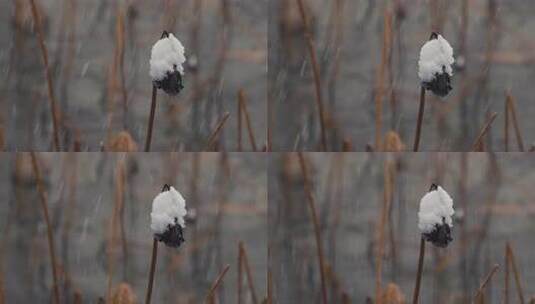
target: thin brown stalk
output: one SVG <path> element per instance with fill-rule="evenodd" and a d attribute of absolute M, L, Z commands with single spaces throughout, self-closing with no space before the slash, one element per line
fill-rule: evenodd
<path fill-rule="evenodd" d="M 477 301 L 479 301 L 483 294 L 483 291 L 486 286 L 496 271 L 498 270 L 499 266 L 498 264 L 495 264 L 489 273 L 488 273 L 483 282 L 480 286 L 475 296 L 475 303 L 480 303 Z"/>
<path fill-rule="evenodd" d="M 243 283 L 242 275 L 243 271 L 242 270 L 243 263 L 242 262 L 243 257 L 241 249 L 241 240 L 239 244 L 238 257 L 238 272 L 237 291 L 237 304 L 241 304 L 242 292 L 242 281 Z"/>
<path fill-rule="evenodd" d="M 322 151 L 327 151 L 327 146 L 326 133 L 325 116 L 322 98 L 322 94 L 319 64 L 318 66 L 314 45 L 310 31 L 307 14 L 304 7 L 303 0 L 297 0 L 298 5 L 303 24 L 303 28 L 305 38 L 309 52 L 311 63 L 313 70 L 315 86 L 316 100 L 317 105 L 319 114 L 320 125 L 321 139 L 321 147 Z"/>
<path fill-rule="evenodd" d="M 322 298 L 323 304 L 327 304 L 327 292 L 325 278 L 325 272 L 323 250 L 320 227 L 315 207 L 315 199 L 311 189 L 310 182 L 307 169 L 304 158 L 300 151 L 298 154 L 299 161 L 304 182 L 304 188 L 308 203 L 311 214 L 315 234 L 319 264 L 321 281 L 322 294 Z"/>
<path fill-rule="evenodd" d="M 211 151 L 213 148 L 215 144 L 219 134 L 228 118 L 229 118 L 230 113 L 229 112 L 225 112 L 222 118 L 216 126 L 214 130 L 210 136 L 207 142 L 206 149 L 207 151 Z"/>
<path fill-rule="evenodd" d="M 509 99 L 507 95 L 505 102 L 505 115 L 504 134 L 504 148 L 505 152 L 508 152 L 509 150 L 509 105 Z"/>
<path fill-rule="evenodd" d="M 521 134 L 519 125 L 516 113 L 516 103 L 512 95 L 508 94 L 507 98 L 509 103 L 509 107 L 511 112 L 511 116 L 516 137 L 519 150 L 524 153 L 524 146 L 523 139 Z"/>
<path fill-rule="evenodd" d="M 151 107 L 150 111 L 148 128 L 146 137 L 145 148 L 145 152 L 149 152 L 150 150 L 152 134 L 154 119 L 156 106 L 157 98 L 157 89 L 155 85 L 153 85 L 152 92 L 152 96 Z"/>
<path fill-rule="evenodd" d="M 250 116 L 247 108 L 247 104 L 244 91 L 240 89 L 239 101 L 240 99 L 241 108 L 244 114 L 250 143 L 254 152 L 257 152 L 257 147 L 255 137 L 254 139 L 254 134 L 252 130 L 252 124 L 251 126 Z"/>
<path fill-rule="evenodd" d="M 237 121 L 238 137 L 237 142 L 238 140 L 237 147 L 237 151 L 240 152 L 242 151 L 242 105 L 241 107 L 242 99 L 242 90 L 240 90 L 238 94 L 237 107 L 238 116 Z"/>
<path fill-rule="evenodd" d="M 57 268 L 56 259 L 54 248 L 54 244 L 52 228 L 50 223 L 46 193 L 42 183 L 41 175 L 39 169 L 38 163 L 34 152 L 31 152 L 31 160 L 36 182 L 40 198 L 41 206 L 43 210 L 44 217 L 47 228 L 48 244 L 51 261 L 52 272 L 53 276 L 53 281 L 54 303 L 59 304 L 60 302 Z"/>
<path fill-rule="evenodd" d="M 214 294 L 217 288 L 221 283 L 225 275 L 229 269 L 230 267 L 231 266 L 227 264 L 222 271 L 218 276 L 212 285 L 205 299 L 205 303 L 209 303 L 213 302 Z"/>
<path fill-rule="evenodd" d="M 375 130 L 376 128 L 375 137 L 375 151 L 382 151 L 382 126 L 383 104 L 383 98 L 385 91 L 384 83 L 385 81 L 386 68 L 387 68 L 390 51 L 391 32 L 392 16 L 389 10 L 385 8 L 384 17 L 384 22 L 383 39 L 381 51 L 381 61 L 379 67 L 378 75 L 376 81 L 375 90 L 376 88 L 375 97 Z"/>
<path fill-rule="evenodd" d="M 509 283 L 510 271 L 509 254 L 509 250 L 508 241 L 505 247 L 505 272 L 504 291 L 504 304 L 509 304 Z"/>
<path fill-rule="evenodd" d="M 417 304 L 418 303 L 421 280 L 423 272 L 423 265 L 425 253 L 425 241 L 423 237 L 421 237 L 420 244 L 420 250 L 419 254 L 418 267 L 416 280 L 416 284 L 414 290 L 412 304 Z"/>
<path fill-rule="evenodd" d="M 156 266 L 157 258 L 157 254 L 158 242 L 156 238 L 154 238 L 153 241 L 152 255 L 151 262 L 149 277 L 149 279 L 147 291 L 145 303 L 150 304 L 151 302 L 151 298 L 153 286 L 154 276 Z"/>
<path fill-rule="evenodd" d="M 241 243 L 240 241 L 239 246 L 242 258 L 242 262 L 245 268 L 248 284 L 250 291 L 252 299 L 253 304 L 257 304 L 258 302 L 255 288 L 252 276 L 252 273 L 249 265 L 247 253 L 244 245 L 242 241 Z"/>
<path fill-rule="evenodd" d="M 43 34 L 41 20 L 34 0 L 29 0 L 31 5 L 31 9 L 34 20 L 34 25 L 36 33 L 37 31 L 39 45 L 43 59 L 47 84 L 49 101 L 53 124 L 53 139 L 54 151 L 60 151 L 59 135 L 58 112 L 56 102 L 54 95 L 52 79 L 52 74 L 49 66 L 48 55 L 45 43 L 44 42 L 44 36 Z"/>
<path fill-rule="evenodd" d="M 523 291 L 521 284 L 519 273 L 517 268 L 516 261 L 512 248 L 508 242 L 507 245 L 508 250 L 509 254 L 509 260 L 511 264 L 513 271 L 516 286 L 519 300 L 521 304 L 525 303 Z"/>
<path fill-rule="evenodd" d="M 418 114 L 416 131 L 413 149 L 414 152 L 417 152 L 419 148 L 419 145 L 421 133 L 421 129 L 423 121 L 424 112 L 425 106 L 425 88 L 421 85 L 420 98 L 419 110 Z"/>
<path fill-rule="evenodd" d="M 376 257 L 376 272 L 375 291 L 375 295 L 376 303 L 381 304 L 382 302 L 382 263 L 384 252 L 385 227 L 387 223 L 388 212 L 390 208 L 390 203 L 391 201 L 393 184 L 391 166 L 390 160 L 386 160 L 384 164 L 384 185 L 383 202 L 379 219 L 376 228 L 378 232 L 377 246 Z"/>
<path fill-rule="evenodd" d="M 481 130 L 472 147 L 472 151 L 477 151 L 480 149 L 482 142 L 482 140 L 485 135 L 489 130 L 492 123 L 495 119 L 498 114 L 497 112 L 493 112 Z"/>

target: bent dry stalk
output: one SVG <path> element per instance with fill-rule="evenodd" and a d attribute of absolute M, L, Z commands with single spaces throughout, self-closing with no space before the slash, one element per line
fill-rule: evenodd
<path fill-rule="evenodd" d="M 420 102 L 419 107 L 417 124 L 416 128 L 415 139 L 413 149 L 414 152 L 418 152 L 421 133 L 421 129 L 422 125 L 425 106 L 425 89 L 422 85 L 421 87 L 420 96 Z"/>
<path fill-rule="evenodd" d="M 418 264 L 418 268 L 417 272 L 416 283 L 413 294 L 413 299 L 412 304 L 417 304 L 418 303 L 420 287 L 421 283 L 421 279 L 423 271 L 423 265 L 425 253 L 425 240 L 422 236 L 420 242 L 420 248 Z"/>
<path fill-rule="evenodd" d="M 152 137 L 152 133 L 154 121 L 155 112 L 157 99 L 157 89 L 155 85 L 153 85 L 152 94 L 151 108 L 150 111 L 148 128 L 146 137 L 145 148 L 145 152 L 150 152 L 151 141 Z"/>
<path fill-rule="evenodd" d="M 31 154 L 31 160 L 36 182 L 40 198 L 41 204 L 43 211 L 45 221 L 47 228 L 48 244 L 50 257 L 52 266 L 52 271 L 54 283 L 53 289 L 54 293 L 54 303 L 59 304 L 60 302 L 58 279 L 57 266 L 55 254 L 52 228 L 50 223 L 46 193 L 43 187 L 41 176 L 38 165 L 36 157 L 34 151 Z"/>
<path fill-rule="evenodd" d="M 151 302 L 151 297 L 152 293 L 155 270 L 157 259 L 158 240 L 155 238 L 153 240 L 153 245 L 151 263 L 149 278 L 145 303 L 150 304 Z"/>

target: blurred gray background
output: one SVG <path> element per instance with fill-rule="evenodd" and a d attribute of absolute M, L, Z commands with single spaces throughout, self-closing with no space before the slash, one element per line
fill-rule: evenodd
<path fill-rule="evenodd" d="M 121 282 L 127 282 L 137 297 L 137 303 L 143 303 L 147 287 L 152 246 L 152 233 L 150 229 L 150 216 L 152 200 L 161 190 L 164 183 L 174 185 L 186 199 L 187 209 L 197 220 L 187 222 L 184 244 L 177 250 L 160 244 L 152 299 L 152 303 L 202 303 L 211 285 L 224 266 L 229 264 L 230 268 L 216 292 L 216 303 L 237 303 L 238 242 L 242 240 L 247 253 L 257 297 L 259 301 L 265 298 L 266 291 L 267 241 L 267 159 L 260 155 L 234 153 L 230 155 L 212 153 L 140 154 L 89 153 L 69 154 L 37 154 L 47 194 L 59 271 L 61 303 L 72 303 L 74 294 L 79 293 L 84 303 L 96 303 L 99 298 L 106 298 L 110 275 L 113 293 Z M 51 298 L 52 277 L 45 224 L 32 169 L 29 154 L 0 154 L 0 235 L 0 290 L 4 289 L 5 303 L 49 303 Z M 242 303 L 251 303 L 251 296 L 244 273 Z"/>
<path fill-rule="evenodd" d="M 237 151 L 237 94 L 241 88 L 245 93 L 253 132 L 259 150 L 265 144 L 266 122 L 267 42 L 267 0 L 253 1 L 231 0 L 170 0 L 152 1 L 130 0 L 113 1 L 109 0 L 35 0 L 40 11 L 58 107 L 61 113 L 61 138 L 63 150 L 72 150 L 75 142 L 79 142 L 81 151 L 100 151 L 103 144 L 109 150 L 125 150 L 108 147 L 120 131 L 127 131 L 138 145 L 138 150 L 142 149 L 145 138 L 150 106 L 152 85 L 149 73 L 149 62 L 152 45 L 159 39 L 164 29 L 174 33 L 185 47 L 188 60 L 184 80 L 185 88 L 178 96 L 170 98 L 159 90 L 152 145 L 152 151 L 200 151 L 205 149 L 207 139 L 225 112 L 231 113 L 219 140 L 219 150 Z M 0 74 L 2 81 L 0 92 L 2 142 L 7 151 L 52 150 L 52 125 L 42 58 L 33 27 L 33 19 L 28 0 L 16 0 L 0 2 Z M 252 150 L 246 137 L 244 128 L 243 150 Z"/>
<path fill-rule="evenodd" d="M 533 255 L 535 226 L 535 195 L 533 191 L 535 158 L 527 154 L 438 153 L 386 154 L 366 153 L 305 153 L 322 240 L 325 262 L 328 303 L 376 303 L 375 292 L 377 261 L 382 262 L 381 285 L 385 289 L 388 283 L 397 284 L 407 303 L 411 303 L 417 268 L 420 234 L 417 223 L 417 214 L 421 197 L 428 191 L 432 182 L 438 183 L 452 196 L 456 213 L 453 230 L 453 242 L 445 249 L 438 249 L 427 242 L 420 298 L 420 303 L 471 303 L 478 287 L 494 264 L 498 263 L 500 267 L 485 290 L 486 303 L 504 303 L 505 245 L 509 240 L 514 252 L 526 303 L 535 296 L 535 259 Z M 276 303 L 321 303 L 320 275 L 317 250 L 310 210 L 304 190 L 303 180 L 297 154 L 276 154 L 269 162 L 269 264 Z M 510 276 L 509 303 L 519 303 L 511 271 Z M 383 240 L 383 255 L 379 252 L 381 235 Z M 381 221 L 382 210 L 386 210 L 386 221 Z M 403 303 L 383 300 L 385 304 Z"/>
<path fill-rule="evenodd" d="M 395 131 L 405 144 L 407 150 L 412 149 L 419 101 L 419 80 L 417 76 L 417 63 L 420 49 L 433 30 L 441 33 L 452 45 L 457 63 L 452 81 L 453 90 L 444 100 L 428 94 L 419 151 L 470 151 L 479 131 L 491 112 L 499 113 L 485 142 L 485 150 L 504 151 L 505 91 L 509 90 L 515 99 L 517 116 L 526 151 L 530 149 L 535 139 L 530 132 L 535 126 L 531 118 L 535 112 L 531 79 L 535 78 L 535 37 L 532 33 L 535 26 L 535 2 L 522 0 L 394 0 L 385 1 L 365 0 L 303 0 L 308 17 L 320 73 L 323 102 L 325 110 L 328 150 L 341 151 L 344 141 L 352 146 L 353 151 L 365 151 L 368 145 L 377 150 L 384 150 L 376 145 L 376 101 L 379 95 L 382 102 L 382 137 L 389 130 Z M 317 111 L 314 79 L 300 14 L 295 0 L 274 0 L 269 3 L 271 15 L 269 22 L 269 77 L 270 123 L 274 151 L 292 151 L 297 150 L 320 151 L 320 125 Z M 384 44 L 385 18 L 388 14 L 391 18 L 390 39 Z M 518 151 L 511 125 L 509 151 Z M 385 53 L 383 82 L 379 81 L 383 44 Z"/>

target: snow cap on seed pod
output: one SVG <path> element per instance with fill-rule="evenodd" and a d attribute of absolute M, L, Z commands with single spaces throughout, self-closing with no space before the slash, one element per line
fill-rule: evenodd
<path fill-rule="evenodd" d="M 177 95 L 183 88 L 183 82 L 184 70 L 183 65 L 186 61 L 183 44 L 171 33 L 164 31 L 160 39 L 152 47 L 150 62 L 150 75 L 155 86 L 163 90 L 170 95 Z"/>
<path fill-rule="evenodd" d="M 422 46 L 418 63 L 418 73 L 422 86 L 426 89 L 431 91 L 436 95 L 443 97 L 447 95 L 452 90 L 451 82 L 451 78 L 453 75 L 452 65 L 454 64 L 453 50 L 449 43 L 439 34 L 433 32 L 429 41 L 428 41 Z"/>
<path fill-rule="evenodd" d="M 436 246 L 444 248 L 452 241 L 451 230 L 453 226 L 452 217 L 454 215 L 453 202 L 452 198 L 449 195 L 442 187 L 432 184 L 430 191 L 423 196 L 420 202 L 420 207 L 418 215 L 418 226 L 425 240 L 429 241 Z"/>
<path fill-rule="evenodd" d="M 184 241 L 183 234 L 183 230 L 185 227 L 185 222 L 184 218 L 187 214 L 185 201 L 181 194 L 173 187 L 166 184 L 158 195 L 153 200 L 151 216 L 151 228 L 157 240 L 163 242 L 168 246 L 178 248 Z"/>

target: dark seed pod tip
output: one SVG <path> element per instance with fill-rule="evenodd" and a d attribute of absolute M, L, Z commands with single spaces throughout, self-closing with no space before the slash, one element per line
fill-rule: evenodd
<path fill-rule="evenodd" d="M 438 188 L 437 184 L 433 183 L 432 183 L 430 187 L 430 188 L 429 192 L 434 191 L 436 191 Z"/>
<path fill-rule="evenodd" d="M 438 33 L 436 32 L 432 32 L 430 36 L 430 37 L 429 41 L 430 40 L 438 39 Z"/>
<path fill-rule="evenodd" d="M 169 37 L 169 34 L 165 29 L 162 34 L 160 39 L 167 38 Z"/>
<path fill-rule="evenodd" d="M 168 225 L 168 227 L 163 233 L 159 234 L 155 234 L 155 237 L 157 240 L 162 242 L 167 246 L 175 248 L 179 248 L 182 243 L 186 241 L 185 240 L 183 236 L 183 231 L 182 227 L 178 224 L 177 224 L 175 219 L 175 224 L 173 225 Z"/>
<path fill-rule="evenodd" d="M 170 185 L 166 184 L 164 184 L 164 185 L 161 192 L 170 191 Z"/>

